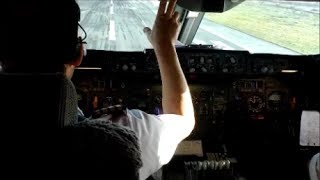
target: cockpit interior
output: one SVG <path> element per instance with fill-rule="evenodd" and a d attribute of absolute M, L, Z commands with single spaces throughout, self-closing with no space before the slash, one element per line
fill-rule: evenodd
<path fill-rule="evenodd" d="M 309 164 L 312 157 L 320 151 L 320 79 L 320 41 L 319 23 L 320 6 L 319 1 L 255 0 L 178 0 L 175 10 L 179 12 L 181 25 L 176 45 L 176 49 L 180 63 L 190 88 L 195 111 L 196 125 L 191 134 L 180 143 L 171 161 L 148 179 L 153 180 L 269 180 L 285 179 L 314 180 L 310 177 Z M 101 116 L 108 107 L 118 105 L 123 108 L 143 110 L 148 113 L 157 115 L 162 113 L 161 79 L 155 53 L 142 30 L 145 26 L 152 27 L 159 4 L 158 0 L 78 0 L 81 9 L 80 34 L 86 35 L 85 54 L 82 64 L 76 68 L 72 80 L 76 88 L 78 105 L 88 119 Z"/>

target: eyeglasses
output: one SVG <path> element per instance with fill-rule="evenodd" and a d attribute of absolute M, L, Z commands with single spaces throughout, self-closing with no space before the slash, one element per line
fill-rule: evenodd
<path fill-rule="evenodd" d="M 78 25 L 82 31 L 83 31 L 85 36 L 83 36 L 85 37 L 81 39 L 81 42 L 86 44 L 86 42 L 84 41 L 87 37 L 87 34 L 83 27 L 78 23 Z"/>

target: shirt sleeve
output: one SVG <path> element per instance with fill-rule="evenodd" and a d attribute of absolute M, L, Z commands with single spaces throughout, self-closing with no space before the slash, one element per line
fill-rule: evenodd
<path fill-rule="evenodd" d="M 171 114 L 156 115 L 148 114 L 140 110 L 134 109 L 132 110 L 127 110 L 127 114 L 129 118 L 129 127 L 134 131 L 138 137 L 141 149 L 141 153 L 143 165 L 140 171 L 140 180 L 144 180 L 145 179 L 158 170 L 165 164 L 166 164 L 170 161 L 174 154 L 178 144 L 191 133 L 193 127 L 190 126 L 186 119 L 182 116 Z"/>
<path fill-rule="evenodd" d="M 320 176 L 320 152 L 316 154 L 311 158 L 311 159 L 309 163 L 309 172 L 310 180 L 319 180 Z"/>

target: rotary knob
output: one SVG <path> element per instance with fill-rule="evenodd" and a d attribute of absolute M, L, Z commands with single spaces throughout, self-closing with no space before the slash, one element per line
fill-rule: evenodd
<path fill-rule="evenodd" d="M 202 72 L 207 72 L 208 70 L 204 67 L 201 68 Z"/>
<path fill-rule="evenodd" d="M 269 70 L 269 73 L 273 73 L 274 72 L 274 68 L 272 66 Z"/>
<path fill-rule="evenodd" d="M 228 68 L 224 68 L 223 67 L 222 72 L 227 73 L 229 72 L 229 69 Z"/>
<path fill-rule="evenodd" d="M 135 71 L 136 69 L 136 65 L 132 65 L 131 68 L 132 71 Z"/>
<path fill-rule="evenodd" d="M 196 71 L 196 69 L 194 68 L 190 68 L 189 71 L 190 72 L 192 73 Z"/>
<path fill-rule="evenodd" d="M 267 73 L 269 69 L 267 68 L 269 67 L 263 66 L 261 69 L 262 74 L 263 73 Z"/>
<path fill-rule="evenodd" d="M 200 63 L 205 63 L 205 59 L 202 55 L 202 57 L 200 57 Z"/>
<path fill-rule="evenodd" d="M 235 65 L 236 61 L 235 57 L 230 57 L 230 61 L 233 65 L 234 63 Z"/>
<path fill-rule="evenodd" d="M 122 67 L 123 72 L 124 71 L 127 71 L 129 69 L 128 65 L 124 64 Z"/>

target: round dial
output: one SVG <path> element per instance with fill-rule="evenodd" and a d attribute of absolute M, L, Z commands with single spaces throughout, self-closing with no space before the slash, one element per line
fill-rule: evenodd
<path fill-rule="evenodd" d="M 264 104 L 263 100 L 260 96 L 254 95 L 252 96 L 250 96 L 247 101 L 248 106 L 248 110 L 251 112 L 257 113 L 262 111 L 263 106 L 264 108 Z"/>

